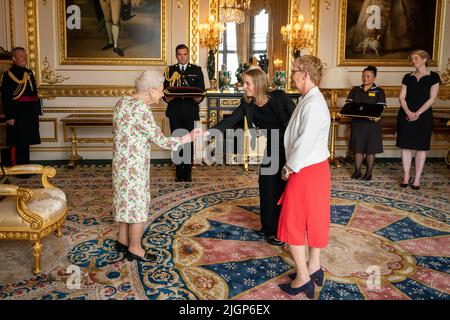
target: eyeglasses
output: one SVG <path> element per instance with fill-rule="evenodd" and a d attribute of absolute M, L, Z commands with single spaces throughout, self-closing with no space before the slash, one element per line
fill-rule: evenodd
<path fill-rule="evenodd" d="M 295 69 L 296 70 L 292 69 L 291 72 L 292 76 L 293 75 L 298 72 L 303 72 L 303 70 Z"/>

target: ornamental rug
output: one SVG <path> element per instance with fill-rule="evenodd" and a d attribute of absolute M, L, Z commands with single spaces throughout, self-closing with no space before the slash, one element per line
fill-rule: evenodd
<path fill-rule="evenodd" d="M 306 299 L 305 295 L 290 296 L 280 291 L 278 284 L 289 282 L 288 274 L 294 272 L 292 259 L 286 248 L 269 245 L 258 232 L 260 228 L 257 172 L 254 167 L 248 172 L 237 166 L 197 166 L 193 171 L 193 183 L 174 183 L 174 166 L 166 165 L 152 165 L 151 214 L 143 239 L 144 248 L 159 258 L 153 262 L 128 262 L 121 253 L 115 252 L 114 241 L 117 236 L 117 226 L 112 215 L 111 165 L 81 166 L 72 171 L 61 165 L 52 183 L 64 190 L 68 198 L 68 217 L 64 226 L 62 239 L 50 234 L 43 242 L 42 274 L 33 277 L 31 244 L 23 241 L 0 241 L 0 299 L 78 299 L 82 300 L 113 299 L 125 300 L 134 299 L 233 299 L 237 300 Z M 324 286 L 316 289 L 315 299 L 334 300 L 395 299 L 433 299 L 448 300 L 450 296 L 450 279 L 449 172 L 443 163 L 427 163 L 421 189 L 417 191 L 397 187 L 402 165 L 391 163 L 376 166 L 373 181 L 354 181 L 349 178 L 352 169 L 350 165 L 332 169 L 332 194 L 330 243 L 321 256 L 326 279 Z M 38 184 L 38 179 L 34 177 L 28 181 L 11 178 L 12 183 L 30 187 Z"/>

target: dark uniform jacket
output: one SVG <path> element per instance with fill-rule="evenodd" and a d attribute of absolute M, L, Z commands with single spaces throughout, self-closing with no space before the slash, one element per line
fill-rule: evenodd
<path fill-rule="evenodd" d="M 39 123 L 39 116 L 41 112 L 41 106 L 37 91 L 35 79 L 31 70 L 14 64 L 9 71 L 4 73 L 1 83 L 1 96 L 5 114 L 6 120 L 15 119 L 15 126 L 7 125 L 6 138 L 6 142 L 8 146 L 24 146 L 36 144 L 40 144 Z"/>
<path fill-rule="evenodd" d="M 281 129 L 283 134 L 289 122 L 291 116 L 296 106 L 292 100 L 284 91 L 280 90 L 276 90 L 269 93 L 269 97 L 271 101 L 272 109 L 274 113 L 279 121 L 281 125 Z M 249 128 L 253 128 L 253 112 L 252 103 L 246 102 L 243 97 L 239 106 L 231 115 L 226 118 L 222 120 L 215 126 L 212 128 L 218 129 L 224 133 L 226 129 L 233 129 L 246 115 Z"/>
<path fill-rule="evenodd" d="M 188 98 L 178 98 L 172 100 L 168 102 L 168 106 L 166 112 L 166 116 L 170 118 L 193 120 L 199 120 L 199 105 L 194 99 Z M 177 64 L 170 66 L 168 75 L 169 79 L 170 79 L 175 71 L 179 72 L 181 75 L 181 86 L 198 87 L 205 91 L 205 87 L 203 73 L 200 67 L 189 63 L 186 68 L 183 74 L 182 71 L 181 73 L 179 64 Z M 167 88 L 170 84 L 166 77 L 164 84 L 164 88 Z"/>
<path fill-rule="evenodd" d="M 273 112 L 280 125 L 279 129 L 280 131 L 280 155 L 284 160 L 284 145 L 283 141 L 285 131 L 288 125 L 290 119 L 296 107 L 296 106 L 290 97 L 282 90 L 276 90 L 269 93 L 270 104 Z M 210 129 L 218 129 L 225 134 L 227 129 L 234 129 L 246 116 L 249 129 L 254 128 L 253 119 L 253 115 L 254 111 L 252 102 L 248 103 L 242 97 L 239 107 L 229 116 L 221 121 Z M 253 149 L 256 145 L 256 136 L 252 135 L 250 142 Z M 270 136 L 268 136 L 268 143 L 269 145 Z M 250 134 L 255 133 L 250 130 Z"/>

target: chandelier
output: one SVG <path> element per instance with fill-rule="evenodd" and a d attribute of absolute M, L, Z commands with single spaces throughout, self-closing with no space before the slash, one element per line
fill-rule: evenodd
<path fill-rule="evenodd" d="M 301 54 L 301 49 L 311 48 L 313 43 L 313 28 L 312 24 L 306 23 L 303 15 L 301 13 L 299 16 L 297 8 L 293 11 L 293 20 L 291 24 L 287 24 L 286 26 L 282 26 L 281 31 L 283 38 L 283 42 L 291 46 L 293 51 L 293 54 L 295 58 L 299 57 Z"/>
<path fill-rule="evenodd" d="M 233 23 L 240 24 L 244 22 L 245 18 L 248 13 L 250 9 L 251 4 L 251 0 L 220 0 L 220 20 L 224 23 Z"/>

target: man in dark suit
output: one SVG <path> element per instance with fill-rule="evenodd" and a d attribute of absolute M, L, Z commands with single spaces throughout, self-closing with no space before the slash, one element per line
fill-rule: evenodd
<path fill-rule="evenodd" d="M 189 50 L 186 45 L 181 44 L 176 47 L 176 58 L 178 63 L 167 68 L 165 74 L 164 89 L 170 86 L 174 86 L 196 87 L 205 90 L 204 78 L 202 70 L 200 66 L 194 65 L 189 63 Z M 191 132 L 194 128 L 194 121 L 199 121 L 199 103 L 202 99 L 184 98 L 177 98 L 169 101 L 165 99 L 168 104 L 166 115 L 169 119 L 172 134 L 176 129 L 185 129 Z M 192 160 L 187 163 L 176 165 L 176 181 L 192 181 Z M 175 82 L 176 73 L 180 74 L 179 80 Z M 191 156 L 193 152 L 193 145 L 191 142 Z M 181 151 L 181 157 L 184 151 Z"/>
<path fill-rule="evenodd" d="M 11 153 L 6 155 L 6 159 L 2 159 L 3 165 L 28 164 L 30 160 L 30 145 L 40 144 L 39 121 L 39 116 L 41 112 L 40 98 L 38 96 L 35 79 L 32 70 L 26 68 L 27 62 L 27 55 L 24 48 L 18 47 L 12 49 L 11 53 L 14 64 L 8 71 L 4 73 L 1 83 L 1 96 L 5 114 L 6 122 L 6 143 L 11 149 Z M 5 156 L 4 152 L 1 156 Z"/>

